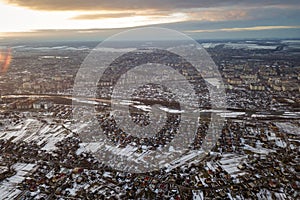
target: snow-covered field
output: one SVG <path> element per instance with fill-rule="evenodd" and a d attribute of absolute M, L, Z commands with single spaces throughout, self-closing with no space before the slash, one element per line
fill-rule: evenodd
<path fill-rule="evenodd" d="M 3 199 L 17 199 L 18 197 L 18 195 L 20 195 L 22 191 L 18 189 L 16 189 L 16 186 L 23 181 L 28 173 L 36 166 L 35 164 L 17 163 L 12 166 L 12 167 L 16 172 L 16 174 L 14 176 L 10 177 L 2 182 L 0 188 L 0 198 Z"/>
<path fill-rule="evenodd" d="M 42 146 L 42 150 L 51 151 L 55 150 L 56 149 L 55 144 L 59 141 L 60 141 L 69 136 L 70 136 L 70 133 L 66 130 L 62 124 L 49 124 L 36 119 L 30 119 L 30 118 L 21 122 L 20 124 L 16 125 L 11 125 L 9 126 L 4 130 L 0 132 L 0 139 L 9 140 L 13 142 L 23 141 L 28 142 L 33 142 L 31 141 L 37 142 L 37 144 Z"/>
<path fill-rule="evenodd" d="M 300 127 L 297 126 L 289 122 L 279 122 L 275 123 L 278 128 L 283 132 L 290 134 L 299 135 L 300 133 Z"/>

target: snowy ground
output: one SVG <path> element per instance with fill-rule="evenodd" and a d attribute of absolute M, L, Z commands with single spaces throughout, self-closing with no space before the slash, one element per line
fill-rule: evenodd
<path fill-rule="evenodd" d="M 36 166 L 35 164 L 17 163 L 12 166 L 16 172 L 16 174 L 15 175 L 4 180 L 1 184 L 0 189 L 1 199 L 17 199 L 18 195 L 20 195 L 22 191 L 18 189 L 15 187 L 25 179 L 27 174 Z"/>
<path fill-rule="evenodd" d="M 12 142 L 22 141 L 29 142 L 34 141 L 38 143 L 36 144 L 43 146 L 41 150 L 52 151 L 56 149 L 55 144 L 58 142 L 71 135 L 66 130 L 61 124 L 49 124 L 36 119 L 30 119 L 30 118 L 23 121 L 19 124 L 14 126 L 10 126 L 8 127 L 4 130 L 0 132 L 0 139 L 10 140 L 11 138 Z"/>
<path fill-rule="evenodd" d="M 289 122 L 279 122 L 275 123 L 276 125 L 280 130 L 289 134 L 298 135 L 300 134 L 300 127 L 297 126 Z"/>

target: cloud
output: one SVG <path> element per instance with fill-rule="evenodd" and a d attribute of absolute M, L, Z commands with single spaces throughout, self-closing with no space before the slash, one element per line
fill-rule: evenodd
<path fill-rule="evenodd" d="M 144 10 L 142 11 L 134 11 L 130 12 L 118 11 L 107 11 L 104 13 L 94 12 L 90 12 L 86 14 L 82 14 L 75 16 L 69 19 L 78 20 L 95 20 L 111 18 L 134 17 L 132 16 L 145 16 L 153 18 L 162 18 L 174 15 L 175 13 L 164 11 L 148 10 Z"/>
<path fill-rule="evenodd" d="M 243 0 L 231 0 L 227 1 L 213 0 L 208 1 L 204 0 L 151 0 L 1 0 L 7 3 L 30 8 L 30 9 L 43 10 L 105 10 L 136 10 L 145 9 L 166 10 L 181 9 L 200 8 L 223 7 L 255 6 L 259 7 L 268 6 L 283 6 L 288 7 L 298 5 L 300 4 L 298 0 L 288 0 L 283 2 L 282 0 L 264 0 L 266 1 L 256 0 L 249 1 Z"/>
<path fill-rule="evenodd" d="M 30 8 L 36 10 L 59 11 L 73 11 L 74 14 L 68 18 L 71 22 L 77 20 L 80 22 L 94 20 L 103 20 L 108 19 L 115 20 L 125 18 L 129 19 L 133 22 L 140 19 L 155 20 L 152 24 L 172 23 L 176 22 L 189 21 L 212 22 L 223 21 L 237 21 L 253 19 L 257 19 L 259 20 L 271 17 L 277 20 L 288 15 L 288 13 L 296 9 L 298 13 L 300 9 L 300 0 L 289 0 L 285 1 L 277 0 L 267 0 L 263 1 L 255 0 L 250 1 L 242 0 L 230 0 L 226 1 L 212 0 L 208 1 L 200 0 L 118 0 L 0 0 L 16 5 Z M 102 26 L 88 27 L 91 28 L 104 28 Z M 103 21 L 102 25 L 105 24 L 111 24 Z M 118 25 L 123 28 L 122 22 Z M 140 23 L 134 26 L 142 25 Z M 291 19 L 285 19 L 288 21 Z"/>
<path fill-rule="evenodd" d="M 110 13 L 102 14 L 104 13 L 98 14 L 99 13 L 93 14 L 85 14 L 79 15 L 71 18 L 69 19 L 78 20 L 96 20 L 100 19 L 115 18 L 126 17 L 130 17 L 136 15 L 136 13 L 134 12 L 127 12 L 123 13 L 124 12 L 120 13 Z"/>
<path fill-rule="evenodd" d="M 68 39 L 70 35 L 76 37 L 85 35 L 96 38 L 97 34 L 104 34 L 100 29 L 106 29 L 105 37 L 108 29 L 113 29 L 150 26 L 157 26 L 164 27 L 186 32 L 192 35 L 204 35 L 210 37 L 210 35 L 223 35 L 235 36 L 248 34 L 255 38 L 254 32 L 275 32 L 286 37 L 291 33 L 295 36 L 299 34 L 300 0 L 289 0 L 285 1 L 279 0 L 228 0 L 226 1 L 214 0 L 113 0 L 0 0 L 0 2 L 5 2 L 11 5 L 3 5 L 25 12 L 11 12 L 3 8 L 4 16 L 10 16 L 2 20 L 5 26 L 1 26 L 3 32 L 22 31 L 31 31 L 30 35 L 39 36 L 48 35 L 52 36 L 61 35 Z M 10 18 L 10 23 L 6 23 L 7 18 Z M 34 31 L 49 29 L 44 32 Z M 59 32 L 53 31 L 54 29 L 63 31 Z M 6 10 L 11 13 L 5 14 Z M 30 9 L 19 8 L 25 7 Z M 77 31 L 74 29 L 81 29 Z"/>
<path fill-rule="evenodd" d="M 162 12 L 158 11 L 136 12 L 125 12 L 105 13 L 101 13 L 83 14 L 72 17 L 69 19 L 76 20 L 98 20 L 112 18 L 120 18 L 125 17 L 142 16 L 147 17 L 153 19 L 163 19 L 167 17 L 171 17 L 175 15 L 181 15 L 186 19 L 177 20 L 180 21 L 196 20 L 199 21 L 208 21 L 212 22 L 216 21 L 239 20 L 248 18 L 248 11 L 242 10 L 223 10 L 221 13 L 220 10 L 215 10 L 205 11 L 203 10 L 199 11 L 192 9 L 194 10 L 187 10 L 176 13 L 162 11 Z"/>
<path fill-rule="evenodd" d="M 258 31 L 265 30 L 282 29 L 300 29 L 300 26 L 253 26 L 255 27 L 251 27 L 233 28 L 229 28 L 211 29 L 207 29 L 191 30 L 187 30 L 184 32 L 191 33 L 195 33 L 212 32 L 231 32 L 248 31 Z"/>
<path fill-rule="evenodd" d="M 190 20 L 203 21 L 208 21 L 212 22 L 217 21 L 239 20 L 248 18 L 249 16 L 248 10 L 226 10 L 228 9 L 222 10 L 223 11 L 216 9 L 218 10 L 198 10 L 187 12 L 188 17 L 189 15 Z"/>

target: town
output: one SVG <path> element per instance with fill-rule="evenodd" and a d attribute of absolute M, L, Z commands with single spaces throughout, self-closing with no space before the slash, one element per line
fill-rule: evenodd
<path fill-rule="evenodd" d="M 170 168 L 166 167 L 143 173 L 135 173 L 117 170 L 108 164 L 100 162 L 93 154 L 99 147 L 82 141 L 79 135 L 81 131 L 91 131 L 83 124 L 74 123 L 72 102 L 79 100 L 73 97 L 73 87 L 77 71 L 87 55 L 98 44 L 91 42 L 68 43 L 63 45 L 54 43 L 36 44 L 11 44 L 12 59 L 8 72 L 0 75 L 1 98 L 0 103 L 0 192 L 2 199 L 198 199 L 292 199 L 299 199 L 300 179 L 299 155 L 300 129 L 300 71 L 299 40 L 235 41 L 198 41 L 210 55 L 218 67 L 226 94 L 226 109 L 217 112 L 224 120 L 220 135 L 210 153 L 197 162 L 187 162 Z M 144 104 L 131 104 L 130 109 L 132 120 L 141 126 L 147 126 L 151 117 L 148 108 L 158 104 L 178 112 L 167 112 L 167 122 L 159 133 L 149 139 L 133 136 L 118 128 L 114 117 L 109 114 L 110 97 L 118 76 L 113 68 L 106 71 L 107 76 L 98 82 L 97 99 L 88 99 L 80 103 L 84 106 L 91 103 L 95 108 L 100 127 L 113 146 L 124 149 L 129 146 L 135 149 L 135 153 L 142 154 L 147 151 L 154 151 L 170 143 L 176 137 L 180 120 L 180 107 L 170 92 L 154 84 L 145 85 L 137 91 L 133 91 L 133 99 Z M 199 109 L 208 116 L 212 111 L 204 81 L 193 71 L 193 67 L 179 60 L 168 60 L 164 63 L 175 68 L 188 79 L 196 83 L 197 94 L 203 94 L 199 100 Z M 190 151 L 200 150 L 208 128 L 208 120 L 205 116 L 200 121 L 195 137 L 189 148 Z M 131 63 L 119 61 L 116 65 L 125 71 Z M 162 52 L 158 51 L 155 56 L 159 57 Z"/>

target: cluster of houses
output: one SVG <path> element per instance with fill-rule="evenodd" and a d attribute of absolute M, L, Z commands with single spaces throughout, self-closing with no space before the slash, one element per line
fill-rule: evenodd
<path fill-rule="evenodd" d="M 229 198 L 238 199 L 249 199 L 277 197 L 296 199 L 300 186 L 296 172 L 300 172 L 297 166 L 297 156 L 299 149 L 295 148 L 297 135 L 289 135 L 285 136 L 275 124 L 262 122 L 256 123 L 250 120 L 245 122 L 237 120 L 227 120 L 220 137 L 214 149 L 202 162 L 179 166 L 171 170 L 164 168 L 155 171 L 138 174 L 118 171 L 100 162 L 91 154 L 80 147 L 81 141 L 67 129 L 61 133 L 66 134 L 64 138 L 50 145 L 39 142 L 14 141 L 9 139 L 0 140 L 1 163 L 8 163 L 1 168 L 2 185 L 6 179 L 18 173 L 14 167 L 18 163 L 32 163 L 35 167 L 30 170 L 15 187 L 19 190 L 17 198 L 61 198 L 90 199 L 113 198 L 111 199 L 125 198 L 135 199 L 139 198 L 162 199 L 168 198 L 173 199 L 217 199 L 225 199 Z M 48 135 L 57 134 L 49 129 Z M 58 128 L 52 124 L 48 126 L 56 129 Z M 11 175 L 9 171 L 9 166 L 11 166 Z M 292 149 L 289 144 L 295 145 Z M 35 130 L 27 130 L 31 133 Z"/>

